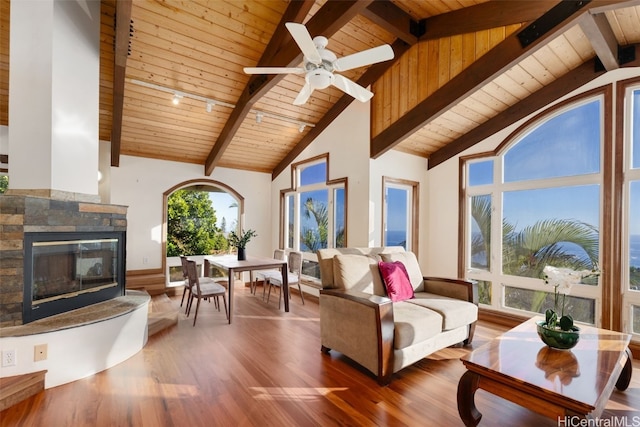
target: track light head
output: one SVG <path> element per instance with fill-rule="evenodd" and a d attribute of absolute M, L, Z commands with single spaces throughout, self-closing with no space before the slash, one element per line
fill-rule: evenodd
<path fill-rule="evenodd" d="M 256 114 L 256 123 L 260 123 L 262 122 L 263 114 L 264 113 L 259 112 L 257 113 Z"/>
<path fill-rule="evenodd" d="M 306 125 L 304 124 L 300 124 L 299 128 L 298 129 L 300 133 L 304 132 Z"/>
<path fill-rule="evenodd" d="M 206 112 L 209 113 L 212 111 L 213 107 L 214 105 L 215 107 L 215 102 L 211 101 L 207 101 L 206 106 Z"/>
<path fill-rule="evenodd" d="M 177 93 L 175 93 L 173 99 L 172 98 L 172 102 L 174 105 L 178 105 L 183 97 L 183 96 Z"/>

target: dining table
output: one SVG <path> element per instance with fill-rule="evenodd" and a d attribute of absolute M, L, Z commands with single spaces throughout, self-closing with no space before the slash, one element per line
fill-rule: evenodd
<path fill-rule="evenodd" d="M 243 260 L 238 260 L 237 255 L 228 254 L 230 255 L 208 255 L 204 257 L 204 262 L 205 272 L 209 272 L 211 264 L 226 271 L 228 275 L 228 306 L 229 314 L 228 319 L 229 325 L 232 321 L 233 307 L 233 295 L 234 279 L 235 273 L 248 272 L 252 272 L 257 270 L 280 269 L 282 273 L 282 288 L 285 312 L 289 312 L 288 264 L 286 260 L 279 260 L 274 258 L 264 257 L 248 256 Z"/>

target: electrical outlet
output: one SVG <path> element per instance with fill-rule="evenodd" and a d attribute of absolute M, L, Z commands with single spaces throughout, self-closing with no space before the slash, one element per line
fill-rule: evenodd
<path fill-rule="evenodd" d="M 46 360 L 47 358 L 47 344 L 39 344 L 41 345 L 36 345 L 34 348 L 34 362 Z"/>
<path fill-rule="evenodd" d="M 16 351 L 12 349 L 13 350 L 3 350 L 2 353 L 2 367 L 16 366 Z"/>

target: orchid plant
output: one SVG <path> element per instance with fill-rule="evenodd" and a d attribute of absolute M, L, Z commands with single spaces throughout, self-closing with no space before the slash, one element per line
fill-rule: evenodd
<path fill-rule="evenodd" d="M 548 328 L 555 329 L 559 328 L 564 331 L 571 331 L 574 327 L 574 322 L 571 314 L 565 314 L 565 300 L 573 285 L 581 283 L 584 278 L 591 276 L 598 276 L 600 273 L 596 266 L 591 270 L 576 271 L 569 268 L 561 268 L 550 266 L 544 266 L 542 278 L 546 284 L 553 286 L 554 290 L 554 309 L 546 309 L 545 316 L 546 323 Z M 562 300 L 560 310 L 558 315 L 559 296 L 562 295 Z"/>

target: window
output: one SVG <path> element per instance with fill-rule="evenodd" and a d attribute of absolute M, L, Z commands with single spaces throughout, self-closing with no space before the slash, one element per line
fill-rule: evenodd
<path fill-rule="evenodd" d="M 469 278 L 479 280 L 479 302 L 494 309 L 513 312 L 542 313 L 553 304 L 553 291 L 540 279 L 545 265 L 583 270 L 590 270 L 600 265 L 600 248 L 601 202 L 603 195 L 602 149 L 604 142 L 604 96 L 593 96 L 574 102 L 541 117 L 519 131 L 495 154 L 465 159 L 465 224 L 466 268 Z M 592 324 L 600 322 L 601 286 L 597 279 L 574 286 L 566 303 L 575 320 Z"/>
<path fill-rule="evenodd" d="M 623 185 L 624 203 L 627 207 L 623 215 L 623 229 L 627 230 L 623 243 L 622 282 L 626 284 L 623 291 L 623 305 L 625 309 L 623 313 L 623 322 L 626 331 L 636 334 L 640 334 L 640 203 L 640 87 L 636 81 L 635 86 L 627 87 L 625 99 L 627 103 L 626 109 L 629 113 L 625 118 L 625 161 L 623 166 L 625 181 Z"/>
<path fill-rule="evenodd" d="M 413 212 L 417 212 L 418 187 L 418 183 L 414 182 L 383 177 L 383 192 L 384 196 L 383 211 L 383 229 L 382 244 L 385 246 L 402 246 L 409 251 L 417 252 L 418 223 Z"/>
<path fill-rule="evenodd" d="M 241 196 L 229 187 L 219 182 L 211 180 L 184 181 L 164 193 L 163 198 L 165 206 L 164 219 L 167 226 L 163 235 L 166 251 L 163 255 L 164 265 L 166 269 L 167 286 L 183 285 L 184 281 L 179 255 L 186 255 L 197 262 L 199 269 L 202 273 L 204 255 L 226 253 L 231 249 L 227 239 L 229 232 L 242 228 L 242 212 L 243 200 Z M 212 267 L 209 276 L 223 276 L 225 273 Z"/>
<path fill-rule="evenodd" d="M 346 179 L 328 180 L 328 154 L 304 162 L 299 163 L 292 166 L 292 175 L 293 188 L 282 192 L 283 202 L 283 214 L 282 241 L 285 249 L 303 252 L 303 275 L 319 280 L 320 276 L 315 252 L 319 249 L 331 247 L 346 247 Z"/>

